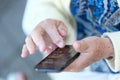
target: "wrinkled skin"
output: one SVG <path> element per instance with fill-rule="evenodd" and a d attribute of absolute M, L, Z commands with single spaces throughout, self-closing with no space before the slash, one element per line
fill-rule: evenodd
<path fill-rule="evenodd" d="M 81 53 L 79 57 L 69 66 L 63 71 L 66 71 L 77 72 L 83 69 L 89 65 L 101 59 L 105 58 L 109 58 L 113 56 L 113 50 L 112 45 L 109 39 L 107 38 L 101 38 L 93 36 L 94 37 L 88 37 L 84 39 L 79 41 L 75 41 L 73 44 L 73 48 L 74 47 L 76 51 Z"/>
<path fill-rule="evenodd" d="M 58 47 L 63 48 L 65 45 L 65 39 L 67 35 L 67 27 L 60 21 L 49 19 L 48 19 L 39 23 L 31 33 L 31 34 L 27 36 L 25 40 L 25 44 L 23 45 L 22 54 L 21 56 L 24 58 L 25 57 L 30 53 L 30 54 L 34 54 L 37 49 L 38 49 L 42 52 L 49 54 L 53 51 Z M 81 53 L 79 57 L 64 70 L 65 71 L 77 72 L 83 69 L 94 62 L 104 58 L 107 58 L 113 56 L 113 49 L 112 44 L 108 38 L 103 38 L 92 36 L 91 36 L 78 41 L 75 41 L 73 44 L 73 46 L 76 51 Z"/>

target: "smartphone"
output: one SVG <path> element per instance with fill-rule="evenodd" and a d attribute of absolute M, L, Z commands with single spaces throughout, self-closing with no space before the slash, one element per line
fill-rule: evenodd
<path fill-rule="evenodd" d="M 35 66 L 35 70 L 38 71 L 46 73 L 47 72 L 59 72 L 66 68 L 69 64 L 73 62 L 80 54 L 81 53 L 76 52 L 71 45 L 67 45 L 63 48 L 58 48 L 56 49 L 49 55 L 41 61 Z"/>

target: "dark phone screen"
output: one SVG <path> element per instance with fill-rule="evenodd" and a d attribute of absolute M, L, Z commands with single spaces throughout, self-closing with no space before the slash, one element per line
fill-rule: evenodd
<path fill-rule="evenodd" d="M 76 59 L 79 55 L 81 53 L 78 53 L 74 50 L 72 46 L 68 45 L 67 45 L 63 48 L 58 48 L 49 55 L 39 63 L 35 66 L 35 70 L 42 72 L 60 72 L 61 71 L 72 62 L 75 60 L 73 59 Z"/>

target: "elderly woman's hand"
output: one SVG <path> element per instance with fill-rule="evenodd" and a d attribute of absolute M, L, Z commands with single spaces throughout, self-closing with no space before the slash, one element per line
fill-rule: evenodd
<path fill-rule="evenodd" d="M 113 56 L 113 49 L 112 44 L 108 38 L 91 37 L 90 37 L 84 39 L 83 40 L 77 41 L 74 42 L 73 46 L 76 51 L 81 53 L 79 57 L 64 70 L 65 71 L 77 72 L 83 69 L 94 62 L 95 62 L 99 60 L 104 58 L 108 58 L 112 56 Z"/>

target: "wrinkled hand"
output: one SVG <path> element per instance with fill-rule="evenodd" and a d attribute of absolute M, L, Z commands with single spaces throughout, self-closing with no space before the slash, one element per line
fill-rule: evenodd
<path fill-rule="evenodd" d="M 39 23 L 36 27 L 31 33 L 31 34 L 26 37 L 24 46 L 23 47 L 21 56 L 24 57 L 26 57 L 30 52 L 30 54 L 34 54 L 36 50 L 37 49 L 38 49 L 42 52 L 48 53 L 48 54 L 50 53 L 58 47 L 63 48 L 65 45 L 64 39 L 66 38 L 67 34 L 67 29 L 65 25 L 60 21 L 53 20 L 49 19 L 48 19 L 46 20 L 45 20 Z"/>
<path fill-rule="evenodd" d="M 91 37 L 89 37 L 82 40 L 78 41 L 76 41 L 74 42 L 73 46 L 76 51 L 81 53 L 79 57 L 64 70 L 65 71 L 77 72 L 83 69 L 94 62 L 104 58 L 109 58 L 107 57 L 113 56 L 113 50 L 112 45 L 109 39 L 107 38 Z"/>

